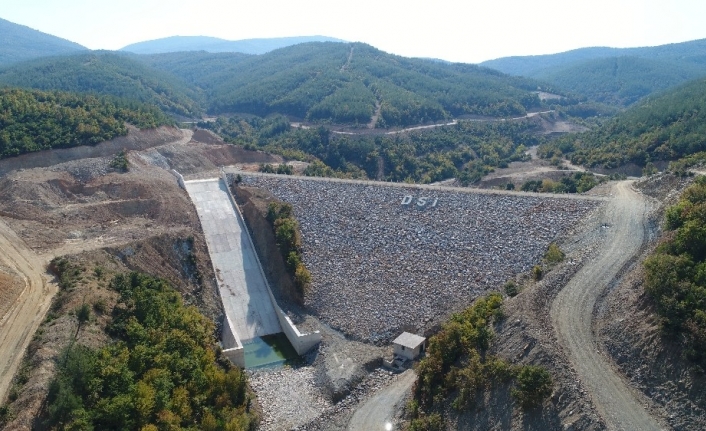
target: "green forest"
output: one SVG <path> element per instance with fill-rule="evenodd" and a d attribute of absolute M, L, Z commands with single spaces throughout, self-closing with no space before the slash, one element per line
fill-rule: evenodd
<path fill-rule="evenodd" d="M 49 389 L 46 425 L 52 430 L 130 430 L 153 431 L 164 430 L 245 431 L 255 429 L 256 417 L 251 411 L 246 374 L 226 361 L 217 361 L 213 323 L 194 308 L 185 306 L 179 294 L 165 281 L 137 273 L 116 275 L 109 285 L 121 295 L 113 313 L 113 320 L 108 330 L 115 341 L 98 350 L 76 345 L 70 346 L 62 355 L 58 364 L 58 372 Z"/>
<path fill-rule="evenodd" d="M 184 53 L 164 54 L 148 57 L 144 60 L 154 67 L 173 74 L 204 91 L 208 98 L 207 111 L 213 113 L 247 113 L 263 116 L 279 113 L 313 121 L 356 124 L 368 124 L 379 103 L 381 111 L 378 127 L 402 126 L 442 120 L 454 116 L 469 114 L 497 116 L 516 116 L 541 105 L 533 91 L 539 86 L 536 82 L 522 78 L 509 77 L 492 70 L 465 64 L 448 64 L 391 55 L 361 43 L 307 43 L 276 50 L 260 56 L 196 53 L 197 61 L 188 61 Z"/>
<path fill-rule="evenodd" d="M 170 74 L 152 68 L 124 54 L 95 51 L 87 53 L 69 56 L 42 58 L 22 63 L 0 70 L 0 87 L 12 87 L 31 88 L 48 91 L 55 90 L 78 93 L 89 93 L 95 95 L 106 95 L 154 105 L 167 113 L 189 117 L 200 116 L 203 112 L 203 104 L 199 91 Z"/>
<path fill-rule="evenodd" d="M 677 204 L 667 209 L 665 226 L 667 231 L 665 238 L 652 255 L 645 260 L 645 289 L 655 302 L 657 312 L 661 319 L 661 325 L 668 337 L 682 344 L 686 356 L 701 368 L 702 372 L 706 369 L 706 177 L 701 176 L 696 179 L 694 184 L 685 190 Z"/>
<path fill-rule="evenodd" d="M 599 126 L 588 132 L 568 135 L 546 143 L 539 148 L 538 155 L 545 158 L 564 155 L 573 163 L 590 167 L 614 168 L 630 163 L 645 166 L 650 162 L 676 160 L 706 150 L 706 80 L 700 79 L 658 96 L 648 98 L 625 112 L 605 121 Z"/>
<path fill-rule="evenodd" d="M 76 95 L 70 93 L 12 89 L 0 89 L 0 158 L 7 157 L 54 148 L 67 148 L 82 145 L 93 145 L 128 133 L 126 123 L 142 128 L 151 128 L 166 124 L 172 124 L 172 120 L 156 108 L 135 102 L 130 103 L 118 100 L 101 97 Z"/>
<path fill-rule="evenodd" d="M 628 106 L 648 95 L 653 94 L 697 78 L 706 75 L 706 67 L 690 63 L 674 62 L 625 56 L 597 59 L 572 65 L 563 69 L 549 73 L 540 74 L 537 78 L 551 83 L 560 88 L 568 89 L 590 100 L 611 105 Z"/>
<path fill-rule="evenodd" d="M 451 178 L 457 178 L 466 185 L 475 182 L 495 167 L 505 167 L 509 162 L 526 159 L 525 148 L 542 143 L 544 138 L 537 134 L 537 124 L 531 121 L 485 122 L 461 121 L 456 125 L 394 135 L 354 136 L 335 134 L 323 127 L 307 129 L 292 129 L 286 118 L 281 116 L 265 119 L 250 117 L 219 118 L 216 122 L 199 123 L 200 127 L 208 128 L 222 135 L 229 142 L 282 155 L 289 158 L 314 162 L 307 173 L 313 176 L 332 176 L 375 179 L 385 181 L 429 183 Z"/>

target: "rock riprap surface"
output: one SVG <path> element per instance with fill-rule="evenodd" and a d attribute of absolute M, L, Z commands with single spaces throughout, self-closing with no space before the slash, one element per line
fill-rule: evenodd
<path fill-rule="evenodd" d="M 312 275 L 312 286 L 306 297 L 306 305 L 322 320 L 353 338 L 376 343 L 389 342 L 402 329 L 420 332 L 441 320 L 453 311 L 458 311 L 489 290 L 498 289 L 509 279 L 540 262 L 547 246 L 567 228 L 579 222 L 602 202 L 515 194 L 487 194 L 384 186 L 379 185 L 242 175 L 242 185 L 264 188 L 280 199 L 291 204 L 301 227 L 304 261 Z"/>

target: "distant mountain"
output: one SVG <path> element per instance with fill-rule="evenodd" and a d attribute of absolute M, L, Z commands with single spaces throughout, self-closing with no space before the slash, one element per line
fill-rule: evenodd
<path fill-rule="evenodd" d="M 593 167 L 615 168 L 632 162 L 643 167 L 649 162 L 673 160 L 706 150 L 706 78 L 700 78 L 677 88 L 644 99 L 626 111 L 607 121 L 596 129 L 585 133 L 565 136 L 540 147 L 539 154 L 546 157 L 563 154 L 570 158 L 573 163 Z"/>
<path fill-rule="evenodd" d="M 110 52 L 95 51 L 67 56 L 41 58 L 0 69 L 0 87 L 12 87 L 33 88 L 43 90 L 58 90 L 79 93 L 88 93 L 113 96 L 156 105 L 165 112 L 189 117 L 201 115 L 203 111 L 201 97 L 199 91 L 171 74 L 160 71 L 148 66 L 126 54 Z"/>
<path fill-rule="evenodd" d="M 626 106 L 643 97 L 706 75 L 706 39 L 652 47 L 630 48 L 621 49 L 600 47 L 579 49 L 557 54 L 521 57 L 510 57 L 487 61 L 480 64 L 512 75 L 530 77 L 543 81 L 594 100 L 615 105 Z"/>
<path fill-rule="evenodd" d="M 595 47 L 583 48 L 555 54 L 530 56 L 519 56 L 507 57 L 486 61 L 479 65 L 492 68 L 511 75 L 531 77 L 538 77 L 552 73 L 572 64 L 584 63 L 588 60 L 612 57 L 628 56 L 649 59 L 673 61 L 702 65 L 706 64 L 706 39 L 651 47 L 621 48 Z"/>
<path fill-rule="evenodd" d="M 8 65 L 23 61 L 45 56 L 53 56 L 74 53 L 87 50 L 87 48 L 73 42 L 43 33 L 25 26 L 16 24 L 0 18 L 0 66 Z"/>
<path fill-rule="evenodd" d="M 391 55 L 361 43 L 306 43 L 279 49 L 262 55 L 247 57 L 219 54 L 196 53 L 192 58 L 184 53 L 145 57 L 143 61 L 176 75 L 204 91 L 208 101 L 208 111 L 213 114 L 239 112 L 263 116 L 278 113 L 315 121 L 368 124 L 378 109 L 377 126 L 396 126 L 425 123 L 468 114 L 498 116 L 523 115 L 527 109 L 539 106 L 540 102 L 534 91 L 540 84 L 531 80 L 508 76 L 493 70 L 466 64 L 451 64 Z"/>
<path fill-rule="evenodd" d="M 189 51 L 204 51 L 212 53 L 235 52 L 249 54 L 263 54 L 276 49 L 307 42 L 344 42 L 343 40 L 322 36 L 309 36 L 274 38 L 246 39 L 233 41 L 211 37 L 199 36 L 174 36 L 166 38 L 132 44 L 125 47 L 120 50 L 140 54 L 154 54 Z"/>

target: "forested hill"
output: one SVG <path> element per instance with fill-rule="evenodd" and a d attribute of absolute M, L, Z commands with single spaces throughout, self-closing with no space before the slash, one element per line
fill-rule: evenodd
<path fill-rule="evenodd" d="M 234 53 L 210 53 L 203 51 L 190 51 L 188 52 L 180 52 L 145 55 L 137 55 L 132 58 L 140 61 L 150 67 L 174 75 L 190 85 L 196 84 L 203 87 L 212 78 L 222 79 L 225 72 L 230 70 L 238 63 L 252 57 L 252 54 Z"/>
<path fill-rule="evenodd" d="M 380 106 L 378 126 L 401 126 L 442 120 L 454 116 L 469 114 L 496 116 L 517 116 L 540 105 L 539 99 L 532 91 L 538 89 L 539 83 L 523 78 L 511 77 L 490 69 L 466 64 L 448 64 L 419 59 L 406 58 L 385 53 L 362 43 L 308 43 L 283 48 L 263 55 L 229 61 L 220 54 L 202 55 L 189 66 L 187 62 L 174 62 L 165 68 L 204 90 L 208 99 L 208 112 L 213 113 L 243 112 L 262 116 L 279 113 L 315 121 L 367 124 Z M 223 67 L 213 67 L 222 61 Z"/>
<path fill-rule="evenodd" d="M 154 54 L 189 51 L 204 51 L 213 53 L 232 52 L 251 54 L 263 54 L 273 50 L 297 44 L 311 42 L 345 42 L 339 39 L 322 36 L 308 36 L 250 39 L 238 40 L 234 41 L 211 37 L 201 36 L 175 36 L 137 43 L 126 46 L 120 50 L 140 54 Z"/>
<path fill-rule="evenodd" d="M 156 70 L 124 54 L 96 51 L 77 55 L 43 58 L 25 62 L 0 70 L 0 86 L 31 88 L 43 90 L 55 90 L 113 96 L 156 105 L 166 112 L 189 117 L 199 115 L 203 112 L 199 92 L 179 79 L 170 74 Z"/>
<path fill-rule="evenodd" d="M 566 136 L 539 147 L 539 154 L 544 157 L 551 157 L 558 154 L 568 155 L 572 162 L 590 167 L 597 166 L 612 168 L 629 163 L 635 163 L 641 166 L 660 160 L 673 160 L 706 150 L 706 78 L 701 78 L 659 96 L 652 96 L 640 102 L 629 110 L 606 122 L 601 127 L 589 132 Z"/>
<path fill-rule="evenodd" d="M 141 128 L 151 128 L 166 124 L 171 124 L 171 120 L 158 110 L 152 107 L 134 103 L 130 107 L 112 99 L 76 95 L 67 93 L 33 91 L 14 89 L 0 89 L 0 159 L 25 153 L 54 148 L 63 148 L 94 144 L 127 134 L 126 122 Z"/>
<path fill-rule="evenodd" d="M 22 61 L 45 56 L 74 53 L 87 49 L 78 44 L 34 30 L 28 27 L 16 24 L 6 20 L 0 19 L 0 66 L 8 65 Z"/>
<path fill-rule="evenodd" d="M 627 106 L 646 96 L 681 84 L 706 75 L 706 64 L 701 65 L 688 62 L 676 62 L 625 56 L 596 59 L 576 64 L 553 72 L 540 75 L 541 79 L 559 87 L 568 89 L 589 99 L 611 105 Z"/>

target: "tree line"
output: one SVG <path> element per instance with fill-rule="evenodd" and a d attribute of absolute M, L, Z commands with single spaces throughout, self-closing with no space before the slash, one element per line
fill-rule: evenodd
<path fill-rule="evenodd" d="M 696 179 L 693 185 L 686 189 L 677 204 L 668 208 L 665 214 L 665 227 L 667 231 L 665 238 L 652 255 L 645 260 L 645 290 L 654 300 L 663 330 L 672 339 L 679 340 L 684 349 L 685 355 L 703 370 L 706 370 L 706 177 L 701 176 Z"/>
<path fill-rule="evenodd" d="M 26 153 L 55 148 L 67 148 L 82 145 L 92 145 L 127 134 L 126 123 L 142 128 L 151 128 L 166 124 L 173 124 L 171 120 L 155 107 L 137 103 L 130 103 L 108 98 L 59 92 L 47 92 L 32 90 L 8 89 L 0 89 L 0 158 L 14 156 Z"/>

